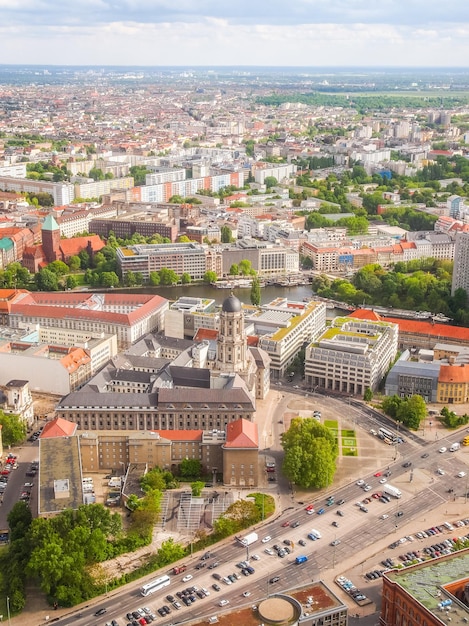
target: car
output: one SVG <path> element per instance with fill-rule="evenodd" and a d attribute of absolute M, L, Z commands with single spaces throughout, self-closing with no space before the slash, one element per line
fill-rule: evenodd
<path fill-rule="evenodd" d="M 230 583 L 235 583 L 238 579 L 238 577 L 233 574 L 230 574 L 226 577 L 232 582 Z"/>
<path fill-rule="evenodd" d="M 267 554 L 270 555 L 274 555 L 274 551 L 272 549 L 268 548 L 267 548 L 263 551 Z"/>
<path fill-rule="evenodd" d="M 204 562 L 199 562 L 195 567 L 196 570 L 199 570 L 205 567 L 206 565 L 206 563 Z"/>
<path fill-rule="evenodd" d="M 324 508 L 320 508 L 317 512 L 318 515 L 321 515 L 325 513 L 325 509 Z"/>
<path fill-rule="evenodd" d="M 345 500 L 343 498 L 341 499 L 337 502 L 338 507 L 339 506 L 343 506 L 341 505 L 345 504 Z"/>
<path fill-rule="evenodd" d="M 99 609 L 93 614 L 96 616 L 100 616 L 106 613 L 107 612 L 107 608 L 103 607 Z"/>
<path fill-rule="evenodd" d="M 384 477 L 380 479 L 379 482 L 381 484 L 383 484 L 387 482 L 387 479 Z"/>
<path fill-rule="evenodd" d="M 29 489 L 33 488 L 34 484 L 35 483 L 30 482 L 26 482 L 25 484 L 24 482 L 23 488 L 25 489 Z"/>
<path fill-rule="evenodd" d="M 364 506 L 361 506 L 360 509 L 362 512 L 367 513 L 368 513 L 368 508 Z"/>
<path fill-rule="evenodd" d="M 344 516 L 344 512 L 341 510 L 337 510 L 336 513 L 337 515 L 342 517 Z"/>
<path fill-rule="evenodd" d="M 412 462 L 408 461 L 406 462 L 402 465 L 405 468 L 407 468 L 411 466 L 412 464 Z"/>
<path fill-rule="evenodd" d="M 280 579 L 280 577 L 279 576 L 275 576 L 270 579 L 269 580 L 269 584 L 273 584 L 278 582 Z"/>
<path fill-rule="evenodd" d="M 380 519 L 384 520 L 388 518 L 389 516 L 388 514 L 384 514 L 380 516 Z"/>
<path fill-rule="evenodd" d="M 175 599 L 173 595 L 167 595 L 166 598 L 167 601 L 171 603 L 175 601 Z M 144 606 L 143 610 L 147 613 L 148 613 L 148 610 L 147 612 Z"/>
<path fill-rule="evenodd" d="M 299 545 L 304 546 L 306 546 L 306 544 L 305 540 L 301 539 L 298 541 Z"/>
<path fill-rule="evenodd" d="M 183 607 L 182 606 L 178 601 L 174 601 L 172 604 L 173 608 L 177 609 L 175 610 L 179 610 Z"/>
<path fill-rule="evenodd" d="M 442 447 L 439 449 L 439 453 L 443 453 L 447 451 L 447 448 L 446 447 Z"/>
<path fill-rule="evenodd" d="M 372 486 L 368 484 L 364 486 L 363 489 L 366 492 L 370 491 L 372 488 Z"/>
<path fill-rule="evenodd" d="M 361 479 L 357 481 L 356 484 L 358 486 L 363 486 L 365 483 L 365 481 Z"/>
<path fill-rule="evenodd" d="M 427 458 L 429 457 L 429 453 L 425 453 L 421 455 L 421 458 Z"/>
<path fill-rule="evenodd" d="M 251 592 L 247 591 L 246 591 L 242 593 L 242 596 L 245 597 L 249 597 L 251 594 Z"/>
<path fill-rule="evenodd" d="M 339 523 L 337 521 L 334 521 L 333 520 L 332 525 L 337 528 L 339 527 Z"/>
<path fill-rule="evenodd" d="M 290 521 L 286 520 L 288 521 L 286 521 L 282 523 L 282 527 L 286 527 L 290 526 Z"/>
<path fill-rule="evenodd" d="M 190 574 L 188 574 L 182 578 L 182 582 L 187 582 L 191 580 L 192 580 L 193 576 Z"/>
<path fill-rule="evenodd" d="M 330 543 L 331 544 L 329 545 L 334 547 L 340 544 L 341 542 L 341 540 L 339 539 L 335 539 Z"/>
<path fill-rule="evenodd" d="M 300 522 L 298 521 L 293 521 L 290 525 L 291 528 L 295 528 L 299 526 L 300 524 Z"/>
<path fill-rule="evenodd" d="M 314 511 L 314 505 L 311 504 L 307 506 L 305 508 L 306 511 Z"/>
<path fill-rule="evenodd" d="M 466 472 L 462 471 L 460 471 L 457 475 L 457 477 L 462 478 L 466 476 Z"/>
<path fill-rule="evenodd" d="M 272 539 L 270 535 L 265 536 L 267 537 L 262 538 L 261 542 L 264 543 L 266 543 Z"/>
<path fill-rule="evenodd" d="M 443 469 L 439 468 L 438 467 L 437 472 L 440 475 L 445 475 L 445 471 Z"/>
<path fill-rule="evenodd" d="M 399 511 L 395 513 L 396 517 L 400 517 L 403 516 L 403 511 Z"/>
<path fill-rule="evenodd" d="M 221 599 L 218 603 L 219 606 L 221 607 L 225 606 L 229 604 L 229 600 L 223 599 Z"/>
<path fill-rule="evenodd" d="M 215 563 L 211 563 L 208 567 L 209 571 L 210 570 L 214 569 L 219 566 L 219 562 L 213 562 Z"/>
<path fill-rule="evenodd" d="M 215 583 L 213 584 L 212 585 L 212 589 L 217 592 L 221 591 L 221 587 L 217 584 Z"/>
<path fill-rule="evenodd" d="M 379 477 L 383 474 L 380 472 L 376 472 L 374 475 L 374 477 Z"/>
<path fill-rule="evenodd" d="M 256 561 L 260 560 L 260 556 L 257 554 L 253 554 L 252 553 L 251 558 Z"/>
<path fill-rule="evenodd" d="M 276 477 L 274 476 L 269 476 L 268 478 L 268 482 L 276 482 Z"/>

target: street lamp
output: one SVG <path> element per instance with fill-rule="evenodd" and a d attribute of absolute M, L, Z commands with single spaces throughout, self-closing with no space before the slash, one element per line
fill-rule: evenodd
<path fill-rule="evenodd" d="M 8 622 L 9 626 L 11 626 L 10 611 L 10 600 L 8 596 L 6 598 L 7 610 Z"/>

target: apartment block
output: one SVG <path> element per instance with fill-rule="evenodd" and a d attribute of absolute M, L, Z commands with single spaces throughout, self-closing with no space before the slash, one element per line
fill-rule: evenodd
<path fill-rule="evenodd" d="M 155 272 L 165 268 L 172 270 L 179 276 L 186 272 L 194 279 L 202 279 L 206 271 L 205 250 L 202 245 L 193 242 L 156 245 L 146 244 L 117 248 L 117 258 L 123 278 L 129 271 L 139 272 L 143 275 L 144 279 L 148 280 L 151 272 Z"/>
<path fill-rule="evenodd" d="M 455 291 L 460 288 L 465 290 L 468 295 L 469 293 L 469 232 L 458 232 L 456 236 L 456 242 L 454 256 L 454 265 L 452 283 L 452 295 L 454 295 Z"/>

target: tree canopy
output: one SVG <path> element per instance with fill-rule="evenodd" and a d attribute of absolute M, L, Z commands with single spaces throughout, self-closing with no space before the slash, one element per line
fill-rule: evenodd
<path fill-rule="evenodd" d="M 330 430 L 312 418 L 303 419 L 298 417 L 293 419 L 289 429 L 280 437 L 285 453 L 283 465 L 283 471 L 290 481 L 304 488 L 323 488 L 328 486 L 332 483 L 336 469 L 336 461 L 338 454 L 338 445 Z"/>
<path fill-rule="evenodd" d="M 421 421 L 425 418 L 427 411 L 426 405 L 424 400 L 419 394 L 415 394 L 407 398 L 402 398 L 396 395 L 390 396 L 383 399 L 382 408 L 385 413 L 408 428 L 414 430 L 418 430 Z"/>

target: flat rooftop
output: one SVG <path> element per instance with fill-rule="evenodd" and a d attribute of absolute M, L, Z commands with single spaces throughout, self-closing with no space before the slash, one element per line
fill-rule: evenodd
<path fill-rule="evenodd" d="M 82 475 L 79 448 L 79 439 L 76 435 L 69 437 L 57 437 L 40 439 L 39 492 L 39 514 L 44 515 L 60 512 L 67 508 L 76 509 L 83 504 Z M 68 481 L 69 489 L 64 491 L 60 497 L 56 498 L 54 486 L 58 481 Z"/>
<path fill-rule="evenodd" d="M 469 583 L 469 547 L 453 554 L 437 558 L 431 561 L 415 565 L 405 569 L 386 572 L 385 576 L 391 581 L 399 585 L 417 601 L 444 623 L 447 623 L 447 619 L 445 609 L 440 608 L 442 602 L 450 600 L 451 602 L 447 607 L 452 626 L 462 626 L 468 623 L 469 617 L 469 607 L 456 598 L 454 594 L 455 590 L 462 588 Z"/>

